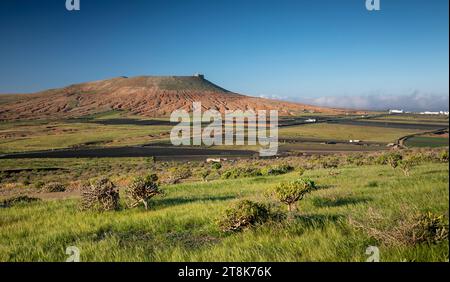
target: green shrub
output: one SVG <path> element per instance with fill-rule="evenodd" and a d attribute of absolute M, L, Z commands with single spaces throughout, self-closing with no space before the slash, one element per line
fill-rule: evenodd
<path fill-rule="evenodd" d="M 443 150 L 440 154 L 439 158 L 441 162 L 448 162 L 449 160 L 449 152 L 447 150 Z"/>
<path fill-rule="evenodd" d="M 421 152 L 416 152 L 409 156 L 408 155 L 408 159 L 412 159 L 413 160 L 418 164 L 420 163 L 433 161 L 433 159 L 434 157 L 429 154 L 428 154 Z"/>
<path fill-rule="evenodd" d="M 40 180 L 38 181 L 34 184 L 35 189 L 36 188 L 37 189 L 41 189 L 45 184 L 45 182 L 41 180 Z"/>
<path fill-rule="evenodd" d="M 213 163 L 211 167 L 216 170 L 218 170 L 222 168 L 222 167 L 221 163 L 216 162 L 214 163 Z"/>
<path fill-rule="evenodd" d="M 270 217 L 270 210 L 266 205 L 259 203 L 247 200 L 242 200 L 226 210 L 223 218 L 219 220 L 218 224 L 221 230 L 225 232 L 234 231 L 239 231 L 266 222 Z"/>
<path fill-rule="evenodd" d="M 304 175 L 305 171 L 306 171 L 305 168 L 301 167 L 297 168 L 298 177 L 299 175 L 300 177 Z"/>
<path fill-rule="evenodd" d="M 282 164 L 274 167 L 270 167 L 265 170 L 263 174 L 266 175 L 280 175 L 288 173 L 294 170 L 294 167 L 287 164 Z"/>
<path fill-rule="evenodd" d="M 368 155 L 370 156 L 367 156 L 363 159 L 365 159 L 365 164 L 370 165 L 376 164 L 376 156 L 372 155 Z"/>
<path fill-rule="evenodd" d="M 135 207 L 142 203 L 147 210 L 148 208 L 148 201 L 153 197 L 157 195 L 161 195 L 165 193 L 159 188 L 159 187 L 157 182 L 158 178 L 156 174 L 151 174 L 144 177 L 139 177 L 135 178 L 132 182 L 127 188 L 125 192 L 128 198 L 128 207 Z"/>
<path fill-rule="evenodd" d="M 107 211 L 116 210 L 120 208 L 119 202 L 120 198 L 118 188 L 107 178 L 102 178 L 97 181 L 91 181 L 90 183 L 83 185 L 81 192 L 81 210 Z"/>
<path fill-rule="evenodd" d="M 433 244 L 439 243 L 443 241 L 448 241 L 448 220 L 445 219 L 443 215 L 437 215 L 430 212 L 416 216 L 406 213 L 392 225 L 382 227 L 383 216 L 381 214 L 368 210 L 371 212 L 370 219 L 363 222 L 359 222 L 351 218 L 349 222 L 353 226 L 358 229 L 363 230 L 371 237 L 379 241 L 384 245 L 393 246 L 401 246 L 416 245 L 424 243 Z"/>
<path fill-rule="evenodd" d="M 6 208 L 14 206 L 19 204 L 30 203 L 40 201 L 40 200 L 41 199 L 32 197 L 26 196 L 18 196 L 10 198 L 0 201 L 0 208 Z"/>
<path fill-rule="evenodd" d="M 192 172 L 190 168 L 187 166 L 180 166 L 178 167 L 173 167 L 169 169 L 170 175 L 169 182 L 173 184 L 179 183 L 181 180 L 186 179 L 192 176 Z"/>
<path fill-rule="evenodd" d="M 208 169 L 204 170 L 203 169 L 200 173 L 200 175 L 203 181 L 207 181 L 207 178 L 210 174 L 212 172 Z"/>
<path fill-rule="evenodd" d="M 398 153 L 392 153 L 387 156 L 387 163 L 390 167 L 395 168 L 399 165 L 400 161 L 403 159 L 402 155 Z"/>
<path fill-rule="evenodd" d="M 305 178 L 301 178 L 290 182 L 281 183 L 274 187 L 273 189 L 269 190 L 268 194 L 274 197 L 282 203 L 287 205 L 288 211 L 293 211 L 295 207 L 295 203 L 303 199 L 305 195 L 309 193 L 317 188 L 315 184 L 312 180 Z"/>
<path fill-rule="evenodd" d="M 375 163 L 381 165 L 387 165 L 388 163 L 388 158 L 390 154 L 391 153 L 385 153 L 380 155 L 376 158 Z"/>
<path fill-rule="evenodd" d="M 64 192 L 66 189 L 66 187 L 62 184 L 58 182 L 52 182 L 43 186 L 43 191 L 46 192 L 52 193 L 57 192 Z"/>
<path fill-rule="evenodd" d="M 340 164 L 340 160 L 336 157 L 324 157 L 326 158 L 321 158 L 319 161 L 320 167 L 325 169 L 330 168 L 338 168 L 338 167 Z"/>
<path fill-rule="evenodd" d="M 262 170 L 258 168 L 248 167 L 236 167 L 227 170 L 222 173 L 221 177 L 224 179 L 235 179 L 239 178 L 252 177 L 261 176 L 263 175 L 261 171 Z"/>
<path fill-rule="evenodd" d="M 365 160 L 363 155 L 359 154 L 355 154 L 347 156 L 346 162 L 351 165 L 355 165 L 360 166 L 365 164 Z"/>
<path fill-rule="evenodd" d="M 442 241 L 448 241 L 449 229 L 448 224 L 445 220 L 444 215 L 437 215 L 433 213 L 429 212 L 428 213 L 421 215 L 418 219 L 417 225 L 414 231 L 413 238 L 418 242 L 425 242 L 429 244 L 434 244 L 438 243 Z"/>
<path fill-rule="evenodd" d="M 415 164 L 417 164 L 417 162 L 413 159 L 406 159 L 398 161 L 398 167 L 401 169 L 405 176 L 409 176 L 410 175 L 410 171 Z"/>

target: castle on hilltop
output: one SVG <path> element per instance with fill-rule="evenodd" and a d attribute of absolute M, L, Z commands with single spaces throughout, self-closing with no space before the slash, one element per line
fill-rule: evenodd
<path fill-rule="evenodd" d="M 194 77 L 197 77 L 201 79 L 204 79 L 204 74 L 196 73 L 195 72 Z"/>

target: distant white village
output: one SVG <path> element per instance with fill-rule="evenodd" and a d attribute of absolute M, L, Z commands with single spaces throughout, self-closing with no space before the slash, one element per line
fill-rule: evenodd
<path fill-rule="evenodd" d="M 389 114 L 413 114 L 430 115 L 444 115 L 448 116 L 449 115 L 449 111 L 430 111 L 416 112 L 412 112 L 401 110 L 395 109 L 391 109 L 390 111 L 389 109 Z"/>

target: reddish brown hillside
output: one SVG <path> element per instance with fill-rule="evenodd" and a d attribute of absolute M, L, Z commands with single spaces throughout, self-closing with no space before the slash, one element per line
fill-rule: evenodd
<path fill-rule="evenodd" d="M 220 111 L 240 109 L 266 110 L 271 109 L 279 110 L 280 115 L 291 115 L 306 111 L 324 112 L 328 113 L 341 112 L 341 110 L 311 106 L 274 100 L 246 96 L 228 91 L 210 82 L 202 77 L 192 76 L 170 76 L 164 77 L 143 76 L 130 78 L 123 77 L 74 85 L 59 89 L 54 89 L 32 94 L 0 96 L 0 120 L 25 119 L 39 119 L 79 117 L 112 110 L 125 110 L 131 113 L 151 117 L 162 117 L 169 116 L 171 112 L 177 109 L 184 109 L 191 110 L 193 102 L 201 102 L 204 109 L 216 109 Z"/>

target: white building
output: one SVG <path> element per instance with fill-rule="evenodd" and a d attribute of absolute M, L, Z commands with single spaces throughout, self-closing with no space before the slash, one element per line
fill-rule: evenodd
<path fill-rule="evenodd" d="M 426 115 L 438 115 L 442 113 L 439 112 L 425 111 L 423 112 L 422 112 L 419 114 Z"/>
<path fill-rule="evenodd" d="M 404 110 L 391 109 L 390 111 L 389 109 L 389 113 L 392 114 L 403 114 L 404 112 Z"/>

